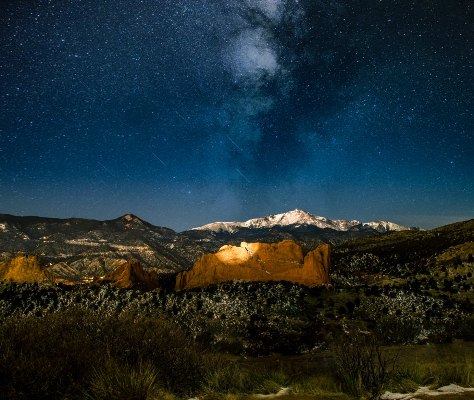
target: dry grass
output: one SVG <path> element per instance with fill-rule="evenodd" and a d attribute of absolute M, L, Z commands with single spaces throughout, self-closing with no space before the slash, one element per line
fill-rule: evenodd
<path fill-rule="evenodd" d="M 273 397 L 276 400 L 348 400 L 350 399 L 347 395 L 339 393 L 332 394 L 328 393 L 329 394 L 308 395 L 310 394 L 297 394 L 281 395 Z M 253 394 L 249 395 L 229 394 L 223 395 L 216 394 L 214 395 L 208 395 L 199 398 L 202 400 L 257 400 L 260 398 Z M 267 399 L 272 399 L 271 397 L 267 397 Z"/>
<path fill-rule="evenodd" d="M 432 399 L 441 400 L 470 400 L 474 399 L 474 393 L 471 393 L 467 392 L 465 393 L 455 394 L 439 395 L 435 397 L 431 396 L 417 396 L 416 398 L 420 400 L 434 400 Z"/>
<path fill-rule="evenodd" d="M 408 392 L 415 390 L 420 386 L 438 387 L 450 384 L 455 384 L 466 387 L 470 387 L 474 386 L 474 343 L 456 342 L 456 343 L 444 345 L 412 346 L 400 347 L 396 350 L 400 352 L 400 364 L 398 370 L 393 376 L 391 386 L 391 391 Z"/>
<path fill-rule="evenodd" d="M 301 356 L 277 356 L 241 359 L 237 357 L 205 353 L 197 347 L 173 324 L 161 317 L 107 317 L 89 312 L 72 310 L 40 318 L 11 319 L 0 324 L 0 399 L 55 399 L 74 398 L 80 393 L 97 393 L 90 398 L 121 398 L 119 395 L 106 394 L 120 388 L 119 381 L 124 384 L 123 390 L 142 394 L 140 398 L 157 400 L 179 398 L 185 399 L 197 395 L 206 400 L 251 400 L 255 393 L 274 394 L 282 387 L 291 387 L 294 394 L 277 398 L 292 400 L 347 400 L 351 397 L 343 392 L 344 386 L 336 374 L 333 357 L 329 351 Z M 385 389 L 394 392 L 414 392 L 419 386 L 428 385 L 437 387 L 453 383 L 463 386 L 474 386 L 474 343 L 457 342 L 449 345 L 402 346 L 385 348 L 384 351 L 398 353 L 399 368 Z M 439 400 L 463 400 L 474 397 L 472 393 L 454 396 L 437 396 Z M 107 389 L 100 395 L 101 387 Z"/>
<path fill-rule="evenodd" d="M 118 381 L 128 381 L 128 386 L 122 389 L 139 391 L 148 386 L 158 387 L 180 395 L 194 394 L 199 390 L 204 378 L 205 371 L 212 367 L 212 363 L 208 363 L 208 357 L 174 324 L 160 316 L 155 317 L 107 316 L 79 310 L 70 310 L 40 318 L 30 317 L 19 319 L 12 318 L 0 324 L 0 399 L 62 399 L 92 388 L 96 385 L 104 387 L 116 380 L 115 388 L 119 388 Z M 107 368 L 114 364 L 123 366 L 123 370 Z M 100 375 L 94 375 L 93 371 L 100 371 Z M 141 367 L 146 365 L 149 373 Z M 121 376 L 127 378 L 117 379 Z"/>

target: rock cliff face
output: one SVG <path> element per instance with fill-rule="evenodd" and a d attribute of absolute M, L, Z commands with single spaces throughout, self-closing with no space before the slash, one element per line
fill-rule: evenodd
<path fill-rule="evenodd" d="M 47 274 L 41 269 L 37 256 L 22 255 L 18 255 L 7 261 L 0 262 L 0 280 L 20 283 L 31 282 L 41 282 L 49 280 Z"/>
<path fill-rule="evenodd" d="M 180 290 L 206 286 L 222 282 L 235 280 L 252 281 L 258 282 L 283 280 L 301 284 L 310 287 L 329 283 L 329 268 L 330 262 L 329 258 L 330 246 L 326 244 L 320 245 L 304 257 L 302 247 L 290 239 L 274 244 L 261 243 L 241 243 L 240 247 L 225 245 L 216 254 L 204 254 L 194 265 L 192 269 L 178 273 L 176 280 L 176 289 Z"/>
<path fill-rule="evenodd" d="M 100 281 L 105 282 L 109 282 L 118 287 L 125 288 L 138 288 L 151 290 L 159 287 L 158 274 L 154 271 L 145 271 L 137 260 L 129 260 L 109 274 L 102 278 Z"/>

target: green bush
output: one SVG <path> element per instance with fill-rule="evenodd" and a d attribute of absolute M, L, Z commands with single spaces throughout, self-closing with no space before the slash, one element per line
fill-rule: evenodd
<path fill-rule="evenodd" d="M 458 354 L 453 354 L 449 356 L 441 355 L 442 359 L 435 361 L 418 360 L 415 364 L 406 364 L 395 373 L 392 385 L 397 390 L 406 392 L 413 391 L 420 386 L 429 386 L 438 387 L 451 384 L 456 384 L 461 386 L 470 387 L 474 384 L 474 364 L 471 359 Z"/>
<path fill-rule="evenodd" d="M 282 388 L 290 385 L 291 381 L 284 371 L 280 370 L 273 371 L 261 371 L 261 383 L 259 384 L 257 389 L 258 393 L 269 394 L 278 392 Z"/>
<path fill-rule="evenodd" d="M 205 383 L 202 390 L 209 395 L 240 394 L 249 394 L 253 393 L 268 394 L 278 392 L 281 388 L 290 384 L 290 379 L 284 371 L 270 369 L 266 366 L 245 366 L 234 362 L 221 356 L 215 356 L 212 362 L 214 367 L 207 375 Z"/>
<path fill-rule="evenodd" d="M 221 365 L 214 370 L 209 372 L 207 376 L 203 388 L 204 392 L 209 393 L 218 393 L 222 394 L 231 393 L 252 393 L 256 387 L 254 378 L 247 370 L 243 369 L 234 363 L 229 363 L 226 365 Z"/>
<path fill-rule="evenodd" d="M 89 390 L 84 392 L 84 398 L 88 400 L 149 400 L 153 399 L 157 400 L 160 393 L 157 384 L 157 371 L 150 363 L 140 364 L 136 367 L 122 366 L 111 358 L 104 367 L 95 370 L 92 376 Z"/>
<path fill-rule="evenodd" d="M 398 369 L 394 374 L 391 385 L 392 390 L 403 393 L 409 393 L 414 392 L 421 386 L 427 386 L 433 384 L 435 378 L 421 368 L 419 364 L 416 364 L 411 366 L 404 366 Z"/>
<path fill-rule="evenodd" d="M 313 376 L 304 378 L 300 378 L 292 387 L 296 393 L 301 393 L 313 395 L 320 395 L 330 393 L 340 393 L 342 390 L 341 383 L 334 376 L 326 375 L 320 375 L 318 376 Z"/>

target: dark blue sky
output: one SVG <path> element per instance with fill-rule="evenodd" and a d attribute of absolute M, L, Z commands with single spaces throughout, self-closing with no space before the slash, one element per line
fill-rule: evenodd
<path fill-rule="evenodd" d="M 368 220 L 385 219 L 404 224 L 430 227 L 474 217 L 473 53 L 474 37 L 472 1 L 396 0 L 226 0 L 52 0 L 48 1 L 4 0 L 0 4 L 0 213 L 106 219 L 132 212 L 151 222 L 179 230 L 217 220 L 239 220 L 300 208 L 326 217 Z"/>

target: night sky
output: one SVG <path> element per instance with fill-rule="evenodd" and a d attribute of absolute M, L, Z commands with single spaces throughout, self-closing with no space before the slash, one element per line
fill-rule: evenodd
<path fill-rule="evenodd" d="M 431 227 L 474 217 L 474 149 L 473 116 L 474 2 L 470 0 L 142 0 L 1 0 L 0 11 L 0 213 L 109 219 L 131 212 L 152 223 L 180 230 L 218 220 L 241 220 L 299 208 L 325 217 L 367 220 L 384 219 L 411 226 Z"/>

